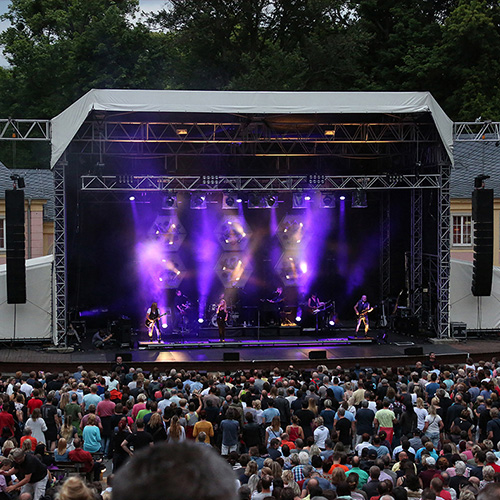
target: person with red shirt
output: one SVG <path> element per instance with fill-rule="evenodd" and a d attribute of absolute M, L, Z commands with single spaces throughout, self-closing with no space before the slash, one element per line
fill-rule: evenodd
<path fill-rule="evenodd" d="M 28 414 L 30 417 L 32 413 L 35 408 L 41 408 L 43 404 L 43 402 L 39 397 L 39 391 L 35 388 L 32 393 L 32 397 L 28 400 L 27 404 L 28 410 Z"/>
<path fill-rule="evenodd" d="M 75 438 L 73 441 L 74 450 L 70 451 L 67 457 L 73 462 L 82 464 L 82 472 L 87 473 L 94 471 L 94 481 L 98 481 L 100 474 L 100 463 L 95 463 L 93 457 L 91 453 L 82 449 L 82 440 L 79 438 Z"/>
<path fill-rule="evenodd" d="M 31 447 L 33 452 L 35 452 L 36 446 L 38 442 L 37 439 L 32 436 L 32 431 L 30 427 L 25 427 L 23 434 L 25 434 L 21 437 L 20 441 L 21 449 L 24 442 L 24 441 L 29 440 L 31 441 Z"/>
<path fill-rule="evenodd" d="M 4 404 L 2 407 L 2 411 L 0 413 L 0 429 L 4 429 L 3 428 L 8 426 L 11 431 L 12 435 L 14 435 L 15 431 L 15 424 L 13 416 L 8 412 L 9 406 L 8 404 Z"/>

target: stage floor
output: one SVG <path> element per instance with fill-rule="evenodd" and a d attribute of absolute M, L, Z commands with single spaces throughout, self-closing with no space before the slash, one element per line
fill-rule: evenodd
<path fill-rule="evenodd" d="M 162 371 L 173 367 L 211 371 L 250 367 L 261 368 L 286 367 L 291 364 L 298 368 L 309 369 L 324 363 L 330 368 L 336 365 L 348 367 L 358 364 L 362 366 L 404 366 L 426 358 L 429 352 L 434 351 L 442 363 L 462 363 L 470 354 L 476 361 L 489 359 L 500 354 L 500 341 L 495 338 L 462 342 L 435 344 L 424 338 L 410 337 L 391 332 L 386 338 L 387 344 L 381 340 L 377 343 L 377 331 L 371 331 L 372 339 L 353 338 L 353 330 L 345 330 L 317 335 L 311 333 L 297 335 L 263 336 L 257 339 L 252 336 L 238 337 L 227 331 L 227 341 L 223 343 L 211 338 L 170 338 L 171 342 L 156 343 L 143 340 L 135 344 L 133 349 L 116 346 L 101 350 L 92 349 L 89 338 L 85 340 L 81 350 L 75 350 L 55 347 L 41 348 L 13 345 L 0 349 L 0 360 L 3 374 L 11 373 L 19 369 L 27 372 L 31 369 L 49 371 L 73 370 L 80 363 L 87 369 L 109 369 L 119 353 L 129 365 L 149 370 L 159 365 Z"/>

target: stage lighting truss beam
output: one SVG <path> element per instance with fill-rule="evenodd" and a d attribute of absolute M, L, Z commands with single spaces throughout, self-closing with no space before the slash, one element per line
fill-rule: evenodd
<path fill-rule="evenodd" d="M 417 123 L 409 122 L 387 123 L 300 123 L 286 124 L 287 129 L 283 131 L 281 123 L 279 129 L 266 122 L 185 122 L 145 122 L 106 120 L 105 122 L 88 120 L 82 125 L 72 142 L 80 144 L 79 153 L 95 154 L 103 146 L 102 154 L 129 155 L 202 155 L 325 156 L 340 154 L 401 154 L 401 145 L 436 143 L 439 139 L 434 123 Z M 182 135 L 177 132 L 183 130 Z"/>
<path fill-rule="evenodd" d="M 455 142 L 495 142 L 500 141 L 500 122 L 484 121 L 476 121 L 474 122 L 455 122 L 453 125 L 453 134 Z"/>
<path fill-rule="evenodd" d="M 50 120 L 32 119 L 0 119 L 0 140 L 19 141 L 51 141 L 51 127 Z"/>
<path fill-rule="evenodd" d="M 422 296 L 423 274 L 422 262 L 423 256 L 423 190 L 411 190 L 411 232 L 410 255 L 410 306 L 413 314 L 419 316 L 422 308 Z"/>
<path fill-rule="evenodd" d="M 384 300 L 390 295 L 391 289 L 391 281 L 390 266 L 391 262 L 390 247 L 390 206 L 391 208 L 390 199 L 390 192 L 388 191 L 383 193 L 382 198 L 380 218 L 381 218 L 381 229 L 380 242 L 382 251 L 381 252 L 380 268 L 381 278 L 381 296 Z M 386 317 L 391 312 L 386 309 L 385 311 Z"/>
<path fill-rule="evenodd" d="M 447 162 L 441 165 L 441 178 L 439 194 L 438 235 L 439 254 L 438 281 L 438 316 L 437 333 L 439 338 L 448 338 L 450 333 L 450 327 L 449 323 L 450 313 L 450 265 L 451 231 L 450 198 L 450 187 L 451 165 Z"/>
<path fill-rule="evenodd" d="M 54 242 L 54 261 L 55 283 L 55 292 L 56 312 L 55 316 L 56 326 L 56 345 L 60 343 L 65 337 L 67 316 L 66 285 L 66 242 L 65 219 L 65 169 L 68 163 L 62 159 L 56 163 L 54 170 L 55 202 L 55 214 L 54 223 L 55 227 Z"/>
<path fill-rule="evenodd" d="M 145 192 L 164 191 L 185 191 L 189 192 L 200 191 L 222 192 L 230 190 L 239 191 L 258 191 L 293 192 L 306 190 L 332 191 L 361 189 L 372 190 L 399 189 L 440 189 L 441 174 L 407 175 L 401 175 L 390 177 L 383 175 L 357 176 L 326 176 L 324 184 L 311 186 L 307 182 L 307 176 L 219 176 L 218 183 L 208 186 L 203 183 L 203 176 L 144 176 L 140 175 L 128 176 L 126 182 L 120 181 L 120 176 L 110 175 L 106 176 L 92 175 L 85 175 L 81 177 L 81 191 L 99 191 L 103 192 L 116 191 L 141 191 Z"/>

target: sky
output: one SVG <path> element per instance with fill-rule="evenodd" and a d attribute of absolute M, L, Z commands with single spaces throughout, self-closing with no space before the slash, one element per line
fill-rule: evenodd
<path fill-rule="evenodd" d="M 139 0 L 141 10 L 147 12 L 157 11 L 164 7 L 167 2 L 164 0 Z M 10 4 L 10 0 L 0 0 L 0 15 L 6 13 Z M 2 52 L 0 50 L 0 66 L 8 66 L 7 62 Z M 4 30 L 9 24 L 5 21 L 0 21 L 0 32 Z"/>

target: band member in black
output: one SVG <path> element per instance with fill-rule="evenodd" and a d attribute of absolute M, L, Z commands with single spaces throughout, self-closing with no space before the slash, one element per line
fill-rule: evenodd
<path fill-rule="evenodd" d="M 277 325 L 281 325 L 281 313 L 283 309 L 284 302 L 283 291 L 283 287 L 277 287 L 272 297 L 268 301 L 274 305 L 273 318 L 274 316 L 274 323 Z"/>
<path fill-rule="evenodd" d="M 370 304 L 367 300 L 367 295 L 362 295 L 361 299 L 355 304 L 354 309 L 358 317 L 356 329 L 356 333 L 357 333 L 362 322 L 364 324 L 365 338 L 367 334 L 369 329 L 369 324 L 368 313 L 372 311 Z"/>
<path fill-rule="evenodd" d="M 174 330 L 178 330 L 180 326 L 181 331 L 185 329 L 187 322 L 186 318 L 187 312 L 189 308 L 189 303 L 186 296 L 183 295 L 181 289 L 177 289 L 174 301 L 174 310 L 175 314 L 174 323 Z"/>
<path fill-rule="evenodd" d="M 157 341 L 161 341 L 161 333 L 159 319 L 161 315 L 160 310 L 159 310 L 156 302 L 153 302 L 150 307 L 147 311 L 146 316 L 146 321 L 145 323 L 148 329 L 148 336 L 153 339 L 153 330 L 156 334 Z"/>
<path fill-rule="evenodd" d="M 308 310 L 309 322 L 312 323 L 313 319 L 317 327 L 323 327 L 324 320 L 325 314 L 324 314 L 326 303 L 321 301 L 318 297 L 316 293 L 312 293 L 308 300 Z"/>
<path fill-rule="evenodd" d="M 93 335 L 92 340 L 92 344 L 94 348 L 99 349 L 103 348 L 107 342 L 111 339 L 112 335 L 113 334 L 106 335 L 106 331 L 104 330 L 99 330 Z"/>
<path fill-rule="evenodd" d="M 223 299 L 221 299 L 218 305 L 217 310 L 217 322 L 219 333 L 219 338 L 221 342 L 225 342 L 225 338 L 226 322 L 228 318 L 228 315 L 226 301 Z"/>

